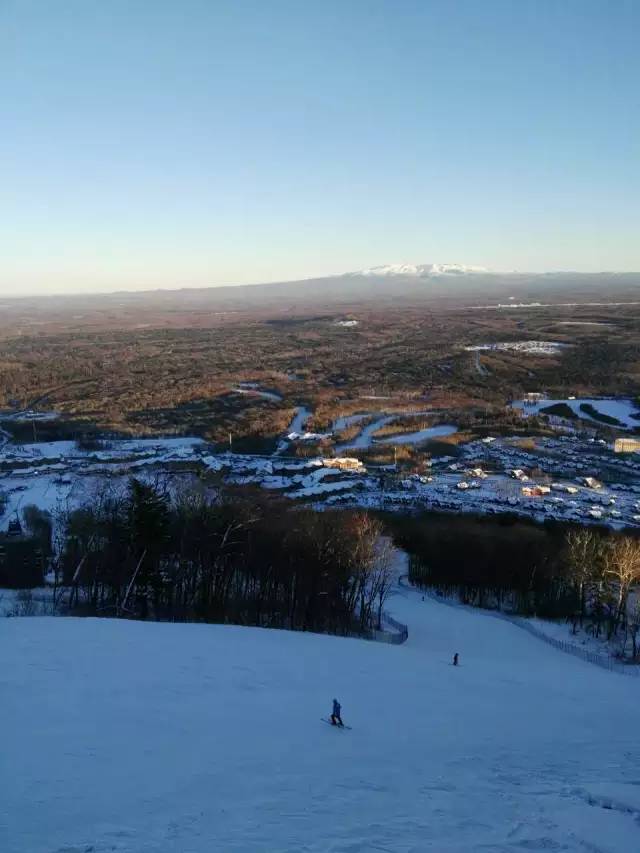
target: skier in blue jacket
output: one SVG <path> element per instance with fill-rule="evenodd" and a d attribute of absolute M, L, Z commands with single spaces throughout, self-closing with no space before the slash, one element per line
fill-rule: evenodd
<path fill-rule="evenodd" d="M 337 699 L 333 698 L 333 707 L 331 717 L 331 724 L 343 726 L 343 722 L 341 718 L 341 706 Z"/>

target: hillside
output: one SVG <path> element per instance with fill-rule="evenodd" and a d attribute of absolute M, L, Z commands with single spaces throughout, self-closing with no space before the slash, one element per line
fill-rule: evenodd
<path fill-rule="evenodd" d="M 418 593 L 400 591 L 390 600 L 390 610 L 410 626 L 409 642 L 399 647 L 333 637 L 233 627 L 54 618 L 0 620 L 3 756 L 0 766 L 0 825 L 9 827 L 5 853 L 192 853 L 269 851 L 355 853 L 370 851 L 590 851 L 629 851 L 637 847 L 640 804 L 637 733 L 640 681 L 609 673 L 558 652 L 515 627 L 484 615 L 422 600 Z M 322 723 L 335 694 L 352 731 L 336 731 Z M 459 669 L 449 665 L 455 650 L 462 656 Z"/>
<path fill-rule="evenodd" d="M 40 337 L 55 332 L 98 331 L 108 329 L 188 328 L 211 328 L 267 316 L 299 317 L 312 313 L 318 318 L 340 312 L 409 307 L 438 312 L 477 306 L 519 305 L 528 303 L 591 304 L 637 303 L 640 292 L 640 273 L 496 273 L 472 267 L 431 265 L 393 265 L 337 275 L 292 281 L 245 285 L 78 295 L 45 295 L 16 298 L 0 298 L 0 339 L 28 334 Z"/>

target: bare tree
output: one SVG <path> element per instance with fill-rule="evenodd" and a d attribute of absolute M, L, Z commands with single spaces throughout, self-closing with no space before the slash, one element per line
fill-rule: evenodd
<path fill-rule="evenodd" d="M 393 559 L 395 550 L 389 537 L 379 536 L 376 544 L 374 561 L 370 575 L 370 581 L 371 595 L 377 606 L 377 613 L 376 624 L 378 629 L 382 629 L 382 614 L 384 605 L 393 584 Z"/>
<path fill-rule="evenodd" d="M 631 537 L 625 536 L 612 540 L 604 552 L 604 569 L 605 575 L 613 587 L 613 598 L 615 603 L 612 614 L 613 630 L 615 630 L 622 617 L 626 615 L 626 608 L 630 587 L 640 580 L 640 541 Z"/>
<path fill-rule="evenodd" d="M 582 628 L 585 612 L 586 596 L 586 587 L 597 577 L 602 558 L 602 540 L 591 528 L 581 528 L 576 530 L 569 531 L 566 537 L 565 558 L 568 565 L 571 579 L 576 586 L 578 595 L 580 624 Z"/>
<path fill-rule="evenodd" d="M 640 600 L 636 600 L 632 609 L 627 618 L 626 625 L 627 636 L 631 639 L 632 647 L 632 658 L 635 662 L 638 656 L 638 636 L 640 632 Z M 625 647 L 627 644 L 625 640 Z"/>

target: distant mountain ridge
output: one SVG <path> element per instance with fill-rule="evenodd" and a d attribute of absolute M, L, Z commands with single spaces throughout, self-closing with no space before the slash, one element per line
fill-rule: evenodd
<path fill-rule="evenodd" d="M 153 325 L 163 322 L 158 318 L 190 316 L 175 323 L 192 324 L 197 311 L 210 321 L 212 317 L 256 312 L 288 312 L 291 317 L 311 312 L 315 316 L 353 314 L 367 307 L 392 307 L 411 306 L 430 311 L 482 307 L 522 308 L 528 304 L 542 307 L 542 302 L 569 305 L 640 304 L 640 273 L 605 272 L 599 273 L 560 272 L 535 273 L 486 271 L 479 267 L 456 264 L 394 264 L 360 271 L 301 280 L 245 285 L 114 292 L 99 294 L 49 295 L 15 298 L 0 297 L 0 329 L 33 332 L 33 322 L 41 323 L 43 315 L 67 328 L 70 316 L 77 314 L 77 329 L 86 329 L 94 319 L 104 328 L 121 327 L 124 316 L 133 328 L 143 320 Z"/>

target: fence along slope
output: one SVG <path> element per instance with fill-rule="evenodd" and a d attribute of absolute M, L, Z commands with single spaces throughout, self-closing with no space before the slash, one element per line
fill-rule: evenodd
<path fill-rule="evenodd" d="M 526 631 L 532 635 L 559 650 L 609 671 L 629 676 L 640 677 L 640 667 L 622 664 L 610 657 L 605 658 L 595 653 L 580 648 L 570 643 L 551 637 L 528 622 L 525 618 L 511 615 L 499 611 L 473 607 L 465 605 L 458 601 L 438 595 L 426 587 L 423 594 L 428 595 L 431 599 L 448 606 L 466 609 L 506 621 Z M 399 586 L 417 591 L 409 582 L 407 574 L 398 578 Z"/>

